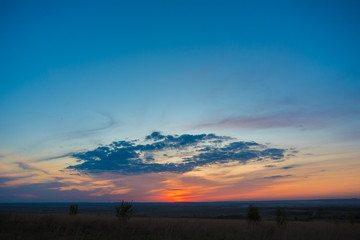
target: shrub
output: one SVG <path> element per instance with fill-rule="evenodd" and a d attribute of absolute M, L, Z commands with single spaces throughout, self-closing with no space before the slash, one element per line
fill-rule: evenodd
<path fill-rule="evenodd" d="M 77 215 L 78 211 L 78 205 L 74 204 L 72 204 L 71 206 L 70 204 L 69 213 L 71 215 Z"/>
<path fill-rule="evenodd" d="M 260 215 L 257 207 L 252 206 L 252 204 L 250 204 L 249 207 L 247 215 L 247 220 L 250 222 L 256 223 L 261 221 L 261 217 Z"/>
<path fill-rule="evenodd" d="M 286 213 L 282 208 L 278 207 L 277 206 L 276 213 L 276 220 L 277 224 L 279 227 L 284 226 L 286 227 L 287 223 L 287 217 Z"/>
<path fill-rule="evenodd" d="M 121 205 L 115 207 L 116 211 L 116 216 L 120 221 L 124 221 L 126 222 L 132 216 L 133 212 L 133 204 L 132 202 L 128 202 L 122 201 Z"/>
<path fill-rule="evenodd" d="M 332 217 L 335 224 L 338 224 L 339 223 L 339 219 L 337 215 L 333 215 L 333 217 Z"/>
<path fill-rule="evenodd" d="M 353 212 L 349 212 L 347 218 L 349 223 L 354 224 L 355 222 L 355 218 Z"/>

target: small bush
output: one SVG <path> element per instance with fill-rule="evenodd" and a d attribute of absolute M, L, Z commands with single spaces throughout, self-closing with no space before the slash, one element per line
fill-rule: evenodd
<path fill-rule="evenodd" d="M 261 217 L 260 215 L 257 207 L 252 206 L 252 204 L 250 204 L 249 207 L 247 215 L 247 220 L 250 222 L 256 223 L 261 221 Z"/>
<path fill-rule="evenodd" d="M 337 215 L 333 215 L 332 220 L 333 218 L 334 223 L 337 224 L 339 223 L 339 217 Z"/>
<path fill-rule="evenodd" d="M 355 218 L 353 212 L 349 212 L 347 218 L 349 223 L 354 224 L 355 222 Z"/>
<path fill-rule="evenodd" d="M 276 220 L 277 224 L 280 228 L 282 226 L 286 227 L 287 225 L 287 217 L 286 213 L 282 208 L 278 207 L 277 206 L 276 215 Z"/>
<path fill-rule="evenodd" d="M 78 205 L 74 204 L 72 204 L 71 206 L 70 204 L 69 213 L 71 215 L 77 215 L 78 211 Z"/>
<path fill-rule="evenodd" d="M 116 211 L 116 216 L 120 221 L 124 221 L 126 222 L 132 216 L 133 212 L 133 204 L 132 202 L 128 202 L 122 201 L 121 205 L 115 207 Z"/>

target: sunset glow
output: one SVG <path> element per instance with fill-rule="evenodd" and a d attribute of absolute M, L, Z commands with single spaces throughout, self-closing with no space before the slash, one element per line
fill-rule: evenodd
<path fill-rule="evenodd" d="M 222 2 L 176 2 L 168 1 L 112 2 L 89 1 L 85 4 L 56 1 L 5 1 L 0 4 L 0 62 L 0 202 L 117 202 L 122 200 L 140 202 L 184 202 L 348 198 L 360 198 L 360 33 L 359 4 L 355 1 L 343 3 L 291 3 L 275 4 L 270 1 L 226 3 Z"/>

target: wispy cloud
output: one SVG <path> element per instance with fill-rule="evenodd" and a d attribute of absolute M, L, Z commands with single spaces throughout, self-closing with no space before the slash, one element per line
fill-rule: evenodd
<path fill-rule="evenodd" d="M 73 153 L 65 153 L 67 154 L 57 155 L 59 156 L 54 156 L 50 157 L 37 160 L 36 161 L 36 162 L 40 162 L 54 160 L 63 158 L 67 157 L 71 157 L 75 154 Z"/>
<path fill-rule="evenodd" d="M 194 125 L 191 127 L 198 128 L 214 127 L 223 128 L 260 128 L 258 129 L 267 128 L 280 128 L 284 127 L 305 128 L 318 128 L 323 127 L 346 117 L 354 116 L 355 112 L 303 112 L 301 113 L 281 113 L 269 115 L 262 116 L 246 117 L 234 117 L 215 120 L 211 122 L 207 122 Z"/>
<path fill-rule="evenodd" d="M 109 114 L 102 114 L 107 120 L 107 122 L 100 126 L 92 128 L 80 130 L 69 132 L 66 133 L 66 137 L 69 139 L 74 139 L 86 137 L 96 134 L 100 132 L 111 128 L 117 125 L 120 122 L 115 121 L 115 119 Z"/>
<path fill-rule="evenodd" d="M 317 127 L 321 127 L 327 117 L 323 114 L 276 114 L 268 116 L 246 117 L 242 117 L 226 118 L 221 120 L 208 123 L 200 124 L 194 126 L 199 128 L 208 127 L 233 128 L 269 128 L 276 128 L 291 127 L 298 128 Z"/>
<path fill-rule="evenodd" d="M 33 143 L 28 146 L 26 146 L 26 149 L 33 149 L 42 145 L 46 144 L 59 142 L 70 141 L 80 139 L 87 139 L 97 134 L 99 134 L 107 130 L 117 126 L 119 125 L 119 121 L 115 120 L 112 115 L 104 113 L 100 115 L 104 117 L 104 121 L 98 125 L 90 128 L 86 128 L 72 131 L 63 131 L 57 134 L 46 137 L 38 141 L 33 142 Z M 63 155 L 40 159 L 37 161 L 43 161 L 52 160 L 64 157 L 66 157 L 67 153 Z"/>
<path fill-rule="evenodd" d="M 18 176 L 14 176 L 4 177 L 0 177 L 0 187 L 2 187 L 6 186 L 7 183 L 15 181 L 22 179 L 29 178 L 36 176 L 36 174 L 30 174 L 32 175 Z"/>
<path fill-rule="evenodd" d="M 301 122 L 296 116 L 269 116 L 265 117 L 253 117 L 247 118 L 243 117 L 235 118 L 228 118 L 218 121 L 211 123 L 206 123 L 197 125 L 194 127 L 216 127 L 231 128 L 235 127 L 248 128 L 264 128 L 285 127 L 292 126 L 301 127 L 303 126 Z"/>
<path fill-rule="evenodd" d="M 13 162 L 18 165 L 18 167 L 24 170 L 36 171 L 43 172 L 43 173 L 48 174 L 48 172 L 44 170 L 31 166 L 28 164 L 24 162 Z"/>

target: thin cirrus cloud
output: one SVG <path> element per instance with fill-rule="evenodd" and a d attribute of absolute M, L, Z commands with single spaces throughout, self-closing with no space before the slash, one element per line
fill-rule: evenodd
<path fill-rule="evenodd" d="M 36 162 L 40 162 L 54 160 L 63 158 L 68 157 L 72 157 L 74 153 L 68 153 L 64 154 L 56 156 L 45 158 L 37 160 Z"/>
<path fill-rule="evenodd" d="M 207 134 L 193 135 L 189 134 L 177 135 L 163 135 L 159 132 L 153 132 L 152 134 L 145 137 L 143 141 L 136 140 L 128 141 L 118 141 L 106 146 L 100 146 L 93 150 L 72 154 L 72 157 L 78 160 L 79 164 L 68 166 L 66 170 L 75 170 L 80 172 L 91 173 L 115 172 L 126 175 L 136 175 L 148 173 L 159 173 L 163 172 L 182 173 L 191 171 L 197 167 L 213 164 L 222 164 L 230 162 L 237 162 L 241 164 L 245 164 L 250 161 L 270 160 L 279 162 L 284 160 L 287 149 L 271 148 L 265 145 L 254 142 L 239 141 L 233 138 L 225 136 L 218 136 L 214 134 Z"/>
<path fill-rule="evenodd" d="M 268 116 L 250 117 L 241 117 L 227 118 L 217 121 L 199 124 L 192 126 L 195 128 L 218 127 L 221 128 L 278 128 L 284 127 L 307 128 L 322 127 L 334 121 L 340 117 L 340 115 L 334 115 L 334 113 L 322 113 L 284 114 L 277 114 Z M 341 117 L 345 117 L 350 114 L 345 112 L 346 113 L 341 113 Z"/>
<path fill-rule="evenodd" d="M 66 133 L 67 140 L 68 139 L 74 139 L 87 137 L 98 133 L 105 130 L 109 129 L 119 124 L 119 122 L 114 119 L 110 114 L 102 114 L 107 120 L 108 121 L 104 124 L 100 126 L 88 129 L 79 130 Z"/>
<path fill-rule="evenodd" d="M 357 109 L 330 109 L 319 111 L 305 111 L 299 110 L 295 113 L 293 109 L 291 112 L 279 112 L 267 115 L 246 117 L 238 116 L 240 117 L 231 117 L 215 120 L 211 122 L 206 122 L 190 126 L 193 128 L 204 128 L 209 127 L 214 128 L 241 128 L 256 129 L 279 128 L 285 128 L 287 127 L 305 129 L 314 129 L 328 127 L 337 126 L 346 122 L 351 123 L 360 116 L 360 111 Z"/>
<path fill-rule="evenodd" d="M 298 119 L 294 116 L 269 116 L 268 117 L 264 117 L 242 118 L 229 118 L 213 123 L 207 123 L 199 125 L 197 126 L 202 127 L 208 127 L 212 126 L 225 127 L 231 127 L 254 128 L 268 128 L 281 127 L 296 126 L 301 127 L 302 125 Z"/>
<path fill-rule="evenodd" d="M 48 172 L 44 170 L 31 166 L 28 164 L 24 162 L 15 162 L 15 164 L 17 164 L 19 168 L 23 169 L 24 170 L 37 171 L 42 172 L 46 174 L 48 174 Z"/>

